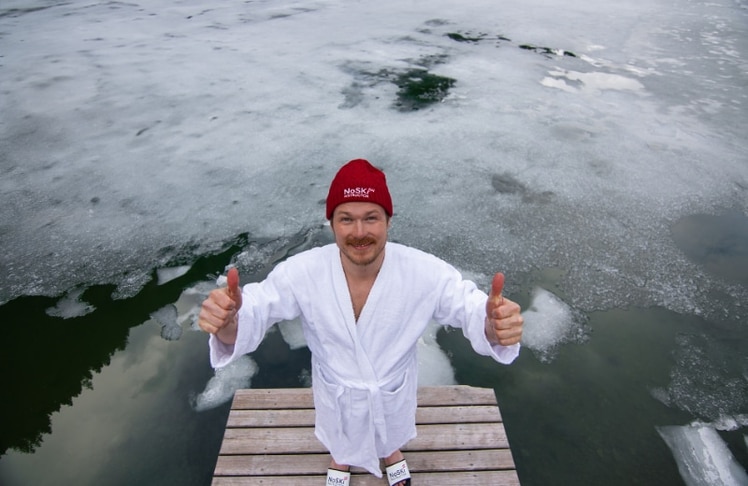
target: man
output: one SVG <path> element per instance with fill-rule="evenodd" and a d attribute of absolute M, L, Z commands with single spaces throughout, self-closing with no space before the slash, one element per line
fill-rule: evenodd
<path fill-rule="evenodd" d="M 400 449 L 416 435 L 415 422 L 417 383 L 416 343 L 430 321 L 461 328 L 476 352 L 508 365 L 518 356 L 523 323 L 519 305 L 501 296 L 503 274 L 495 274 L 490 297 L 476 288 L 474 283 L 464 280 L 456 269 L 434 256 L 387 240 L 393 206 L 384 173 L 361 158 L 344 165 L 333 179 L 326 202 L 327 215 L 336 243 L 302 252 L 277 265 L 263 282 L 247 284 L 240 291 L 236 269 L 229 270 L 227 288 L 214 290 L 204 302 L 199 317 L 199 326 L 210 334 L 211 363 L 217 368 L 257 348 L 271 324 L 300 317 L 306 341 L 312 353 L 312 383 L 316 415 L 315 434 L 332 455 L 326 484 L 349 485 L 351 465 L 360 466 L 381 478 L 380 457 L 384 462 L 390 485 L 409 486 L 411 477 Z"/>

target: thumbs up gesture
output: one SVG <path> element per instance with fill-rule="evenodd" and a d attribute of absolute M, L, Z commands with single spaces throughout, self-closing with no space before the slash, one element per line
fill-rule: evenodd
<path fill-rule="evenodd" d="M 203 331 L 216 335 L 218 339 L 227 344 L 235 344 L 238 325 L 237 315 L 242 303 L 242 295 L 239 286 L 239 276 L 237 268 L 230 268 L 227 274 L 227 287 L 212 290 L 202 305 L 198 320 L 198 324 Z"/>
<path fill-rule="evenodd" d="M 504 346 L 509 346 L 520 342 L 522 334 L 523 320 L 520 307 L 517 303 L 503 297 L 502 293 L 504 284 L 504 277 L 503 273 L 496 273 L 492 281 L 491 290 L 486 303 L 486 310 L 485 331 L 487 339 L 493 344 L 498 344 Z"/>

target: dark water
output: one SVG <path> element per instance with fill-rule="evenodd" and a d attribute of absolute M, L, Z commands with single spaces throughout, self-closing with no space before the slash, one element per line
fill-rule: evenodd
<path fill-rule="evenodd" d="M 709 272 L 728 281 L 748 285 L 748 225 L 746 221 L 746 216 L 737 211 L 732 211 L 725 214 L 716 216 L 705 214 L 690 215 L 681 219 L 672 227 L 673 239 L 678 246 L 689 258 L 702 266 Z"/>
<path fill-rule="evenodd" d="M 682 332 L 692 332 L 704 323 L 694 319 L 682 318 L 662 309 L 632 309 L 595 313 L 590 316 L 591 339 L 586 343 L 564 346 L 551 364 L 540 363 L 528 352 L 523 353 L 513 368 L 495 370 L 490 364 L 472 360 L 466 355 L 456 364 L 460 381 L 473 385 L 495 387 L 522 484 L 649 484 L 683 484 L 671 453 L 654 428 L 663 424 L 685 424 L 693 420 L 690 415 L 664 405 L 652 397 L 648 390 L 668 384 L 676 335 Z M 463 343 L 449 342 L 448 348 L 455 347 L 465 352 Z M 632 332 L 641 340 L 631 340 Z M 734 440 L 742 439 L 738 433 Z"/>
<path fill-rule="evenodd" d="M 22 297 L 0 307 L 0 360 L 3 396 L 0 407 L 0 483 L 6 485 L 119 484 L 209 485 L 228 412 L 228 403 L 204 412 L 195 412 L 194 401 L 213 374 L 208 361 L 206 336 L 185 326 L 179 339 L 163 339 L 163 328 L 150 315 L 178 299 L 183 290 L 222 272 L 226 265 L 253 242 L 243 234 L 212 255 L 184 256 L 190 272 L 161 286 L 155 278 L 131 299 L 112 300 L 112 286 L 93 286 L 84 290 L 82 298 L 96 309 L 83 317 L 64 319 L 46 314 L 58 298 Z M 591 312 L 584 315 L 585 338 L 557 346 L 551 359 L 541 360 L 527 347 L 512 366 L 502 366 L 474 354 L 460 333 L 441 331 L 437 338 L 450 357 L 459 383 L 495 389 L 502 410 L 522 485 L 571 484 L 646 485 L 683 484 L 671 452 L 656 430 L 657 426 L 684 425 L 704 417 L 704 400 L 714 405 L 714 415 L 745 413 L 748 408 L 745 378 L 746 323 L 680 315 L 662 308 L 630 308 Z M 673 231 L 694 256 L 719 253 L 715 272 L 745 265 L 746 218 L 733 214 L 723 219 L 692 217 L 675 224 Z M 257 388 L 302 386 L 310 357 L 307 348 L 292 351 L 277 332 L 271 332 L 253 357 L 260 368 L 251 385 Z M 315 232 L 281 242 L 255 242 L 265 259 L 246 268 L 245 280 L 262 278 L 275 263 L 294 251 L 325 242 L 325 236 Z M 564 297 L 558 282 L 559 271 L 548 270 L 514 277 L 522 282 L 522 291 L 511 296 L 527 308 L 531 287 L 540 286 Z M 743 467 L 748 466 L 744 429 L 719 433 Z M 725 397 L 721 384 L 735 378 L 738 395 Z M 691 369 L 683 354 L 696 360 Z M 680 384 L 684 374 L 691 387 Z"/>

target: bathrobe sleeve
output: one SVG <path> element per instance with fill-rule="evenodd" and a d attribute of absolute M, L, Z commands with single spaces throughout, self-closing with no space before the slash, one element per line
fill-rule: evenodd
<path fill-rule="evenodd" d="M 289 261 L 277 265 L 264 281 L 247 284 L 242 289 L 242 296 L 243 302 L 238 314 L 239 323 L 236 343 L 232 345 L 226 345 L 211 334 L 209 341 L 211 365 L 215 368 L 223 367 L 239 356 L 249 353 L 257 349 L 269 328 L 274 324 L 283 320 L 290 320 L 300 316 L 300 309 L 288 274 Z"/>
<path fill-rule="evenodd" d="M 442 277 L 440 279 L 438 303 L 433 318 L 441 324 L 461 328 L 464 335 L 470 342 L 472 347 L 478 354 L 490 357 L 502 364 L 509 364 L 519 355 L 520 343 L 509 346 L 495 345 L 489 342 L 485 334 L 485 321 L 486 315 L 485 308 L 488 295 L 482 291 L 471 281 L 463 279 L 459 271 L 447 263 L 443 263 Z"/>

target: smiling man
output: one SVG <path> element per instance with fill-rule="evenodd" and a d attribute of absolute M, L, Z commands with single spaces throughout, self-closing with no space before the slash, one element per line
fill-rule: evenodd
<path fill-rule="evenodd" d="M 199 317 L 199 327 L 211 334 L 210 343 L 211 363 L 216 367 L 224 366 L 233 359 L 256 349 L 270 326 L 279 321 L 300 318 L 312 358 L 313 391 L 316 415 L 315 434 L 332 455 L 326 484 L 346 486 L 350 483 L 350 466 L 360 466 L 381 478 L 381 458 L 390 485 L 407 486 L 412 482 L 401 448 L 416 436 L 415 420 L 417 387 L 416 343 L 430 321 L 461 328 L 476 352 L 508 365 L 518 356 L 523 323 L 519 305 L 502 296 L 503 274 L 494 275 L 490 296 L 479 290 L 474 283 L 463 279 L 455 268 L 434 256 L 387 240 L 393 208 L 384 173 L 361 158 L 344 165 L 333 179 L 326 202 L 327 214 L 336 243 L 299 253 L 278 265 L 264 281 L 246 285 L 240 290 L 236 269 L 229 270 L 227 287 L 214 290 L 204 302 Z"/>

